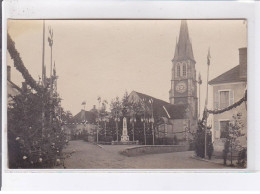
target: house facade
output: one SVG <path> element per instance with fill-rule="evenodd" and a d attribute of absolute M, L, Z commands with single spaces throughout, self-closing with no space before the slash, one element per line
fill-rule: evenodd
<path fill-rule="evenodd" d="M 225 72 L 212 80 L 208 82 L 212 86 L 213 96 L 213 109 L 218 110 L 226 108 L 238 101 L 245 96 L 247 85 L 247 48 L 240 48 L 239 51 L 239 65 L 238 65 L 226 72 Z M 245 135 L 239 139 L 242 146 L 246 146 L 247 119 L 247 109 L 245 101 L 239 106 L 224 112 L 220 114 L 213 114 L 212 131 L 212 139 L 214 143 L 214 150 L 221 152 L 224 147 L 224 141 L 226 137 L 226 130 L 230 122 L 234 122 L 233 116 L 238 114 L 238 112 L 242 114 L 241 118 L 241 122 L 242 122 L 244 126 L 242 131 Z"/>
<path fill-rule="evenodd" d="M 12 100 L 11 96 L 15 96 L 21 93 L 21 88 L 19 87 L 11 81 L 11 66 L 7 66 L 7 90 L 8 98 L 7 96 L 8 101 L 8 105 Z"/>

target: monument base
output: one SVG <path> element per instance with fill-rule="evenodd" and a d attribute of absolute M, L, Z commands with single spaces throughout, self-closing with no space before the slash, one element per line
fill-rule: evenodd
<path fill-rule="evenodd" d="M 112 140 L 111 145 L 139 145 L 139 141 L 138 140 L 136 141 L 113 141 Z"/>
<path fill-rule="evenodd" d="M 122 135 L 121 138 L 121 142 L 125 142 L 129 141 L 129 136 L 127 135 Z"/>

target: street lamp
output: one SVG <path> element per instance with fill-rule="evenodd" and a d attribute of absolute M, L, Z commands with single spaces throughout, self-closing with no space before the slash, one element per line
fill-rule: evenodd
<path fill-rule="evenodd" d="M 145 114 L 144 117 L 141 118 L 141 122 L 143 122 L 144 126 L 144 140 L 146 146 L 146 122 L 148 122 L 148 120 L 149 119 L 145 118 Z"/>
<path fill-rule="evenodd" d="M 105 138 L 106 136 L 106 123 L 110 121 L 109 120 L 107 117 L 105 117 L 101 120 L 103 120 L 105 127 L 104 133 L 105 131 Z"/>
<path fill-rule="evenodd" d="M 144 117 L 141 118 L 141 122 L 143 122 L 144 126 L 144 140 L 146 146 L 146 122 L 148 122 L 148 119 L 146 117 L 146 111 L 145 98 L 143 98 L 142 101 L 143 105 Z"/>
<path fill-rule="evenodd" d="M 153 123 L 154 125 L 154 120 L 153 115 L 150 119 L 149 117 L 149 123 L 151 123 L 152 127 L 153 143 L 154 146 L 155 143 L 155 137 Z"/>
<path fill-rule="evenodd" d="M 98 133 L 99 127 L 99 122 L 102 120 L 100 118 L 96 118 L 96 121 L 98 125 L 97 130 L 97 144 L 98 142 L 98 137 L 99 137 Z"/>
<path fill-rule="evenodd" d="M 154 127 L 154 123 L 153 108 L 153 101 L 152 97 L 149 101 L 151 105 L 151 118 L 149 120 L 150 124 L 151 122 L 152 128 L 153 142 L 153 146 L 155 144 L 155 140 Z"/>
<path fill-rule="evenodd" d="M 118 123 L 120 120 L 120 118 L 116 116 L 114 119 L 116 123 L 116 127 L 117 139 L 117 143 L 118 141 Z"/>
<path fill-rule="evenodd" d="M 132 123 L 133 127 L 133 142 L 134 140 L 134 123 L 136 123 L 136 117 L 135 119 L 134 114 L 132 118 L 130 118 L 130 122 Z"/>

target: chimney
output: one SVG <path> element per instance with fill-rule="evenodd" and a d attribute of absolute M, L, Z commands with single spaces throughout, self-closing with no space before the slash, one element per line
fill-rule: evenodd
<path fill-rule="evenodd" d="M 11 81 L 11 66 L 8 65 L 7 68 L 7 80 L 10 81 Z"/>
<path fill-rule="evenodd" d="M 239 48 L 239 73 L 240 79 L 245 80 L 247 80 L 247 48 L 245 47 L 243 48 Z"/>
<path fill-rule="evenodd" d="M 93 105 L 93 110 L 96 110 L 96 105 Z"/>
<path fill-rule="evenodd" d="M 25 92 L 27 91 L 27 86 L 26 82 L 22 82 L 22 91 Z"/>

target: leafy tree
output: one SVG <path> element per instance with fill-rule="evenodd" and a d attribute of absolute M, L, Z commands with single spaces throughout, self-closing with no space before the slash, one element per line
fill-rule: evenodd
<path fill-rule="evenodd" d="M 242 149 L 241 144 L 238 139 L 246 134 L 242 133 L 242 132 L 244 125 L 241 118 L 242 117 L 242 113 L 238 113 L 234 115 L 233 116 L 233 122 L 230 122 L 228 127 L 227 127 L 225 132 L 226 134 L 226 138 L 225 147 L 223 153 L 226 154 L 230 152 L 231 164 L 231 166 L 233 166 L 233 162 L 234 152 L 237 152 L 241 150 Z M 224 161 L 225 159 L 226 155 L 225 157 L 224 155 Z M 224 162 L 225 164 L 225 161 Z"/>

